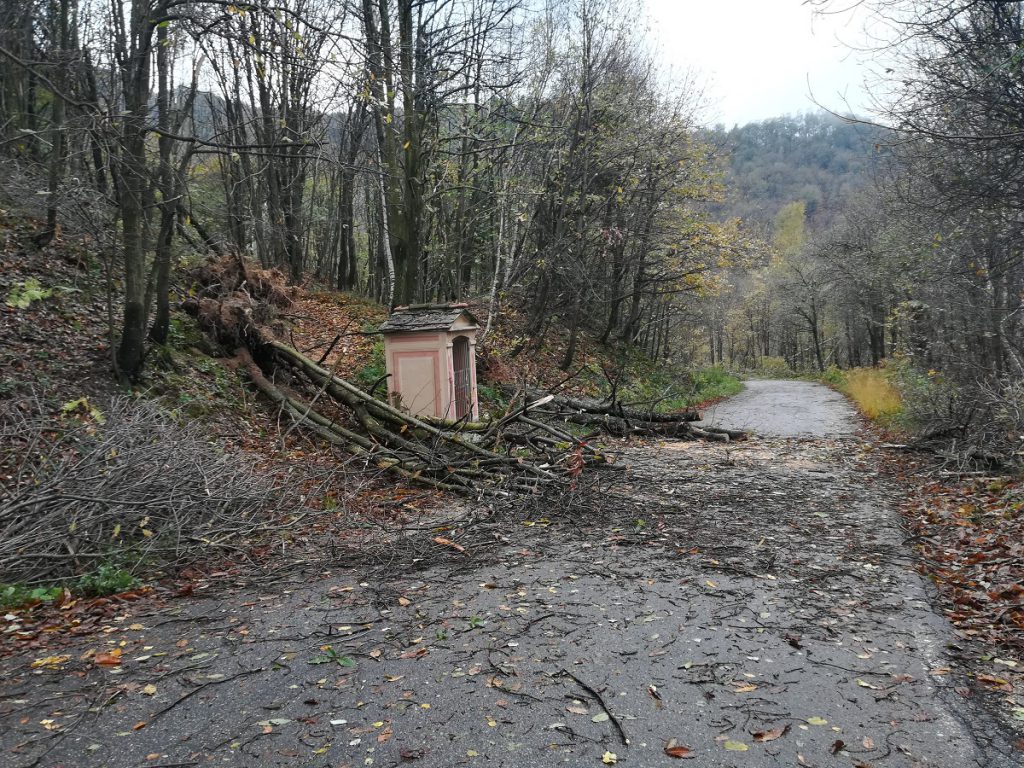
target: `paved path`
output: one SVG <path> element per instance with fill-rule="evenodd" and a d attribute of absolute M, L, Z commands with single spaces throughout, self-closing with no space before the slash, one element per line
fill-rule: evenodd
<path fill-rule="evenodd" d="M 890 504 L 898 490 L 875 472 L 875 454 L 847 428 L 843 435 L 811 440 L 764 438 L 734 445 L 675 442 L 627 449 L 621 458 L 630 470 L 602 475 L 559 498 L 536 497 L 502 509 L 480 506 L 451 513 L 460 519 L 440 529 L 436 517 L 410 522 L 400 534 L 389 529 L 271 585 L 210 589 L 214 597 L 179 599 L 160 609 L 128 606 L 65 650 L 42 650 L 0 663 L 0 765 L 13 767 L 286 766 L 321 768 L 412 765 L 432 767 L 602 766 L 602 758 L 638 768 L 677 765 L 669 749 L 703 767 L 872 766 L 876 768 L 1006 768 L 1020 764 L 1003 735 L 967 695 L 970 685 L 945 654 L 950 628 L 933 612 Z M 758 383 L 718 413 L 748 413 L 752 396 L 779 403 L 799 391 L 819 402 L 814 431 L 853 423 L 846 407 L 812 385 Z M 51 652 L 70 656 L 55 669 L 31 669 L 34 658 Z M 121 666 L 96 666 L 89 652 L 122 650 Z M 466 548 L 464 553 L 434 539 L 439 535 Z"/>
<path fill-rule="evenodd" d="M 857 418 L 854 410 L 843 396 L 819 384 L 801 381 L 752 379 L 746 382 L 744 392 L 706 410 L 703 424 L 727 428 L 748 430 L 756 434 L 786 437 L 831 437 L 852 435 L 857 427 Z"/>

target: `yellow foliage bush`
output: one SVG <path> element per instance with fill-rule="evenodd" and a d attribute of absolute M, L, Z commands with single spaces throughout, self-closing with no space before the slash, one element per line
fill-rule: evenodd
<path fill-rule="evenodd" d="M 872 420 L 889 418 L 898 414 L 902 408 L 902 402 L 899 391 L 892 385 L 885 370 L 872 368 L 858 368 L 846 372 L 845 382 L 842 386 L 843 391 L 852 398 L 863 414 Z"/>

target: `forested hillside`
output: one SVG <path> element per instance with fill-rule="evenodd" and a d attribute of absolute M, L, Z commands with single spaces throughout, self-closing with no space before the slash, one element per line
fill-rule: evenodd
<path fill-rule="evenodd" d="M 498 355 L 511 368 L 558 339 L 557 368 L 572 371 L 587 340 L 660 361 L 786 372 L 896 363 L 906 369 L 908 385 L 960 414 L 963 391 L 1004 394 L 1021 375 L 1021 275 L 1017 181 L 1018 70 L 1013 40 L 1021 24 L 1021 4 L 947 3 L 948 13 L 898 0 L 870 2 L 894 26 L 886 56 L 905 67 L 877 74 L 879 114 L 863 121 L 813 113 L 712 130 L 702 124 L 703 92 L 689 79 L 667 82 L 626 0 L 583 0 L 538 4 L 513 0 L 292 0 L 274 6 L 182 0 L 63 1 L 0 4 L 0 155 L 4 208 L 36 224 L 20 241 L 46 260 L 77 250 L 106 280 L 102 316 L 115 374 L 123 383 L 145 384 L 147 357 L 169 339 L 173 313 L 224 287 L 197 279 L 196 268 L 207 259 L 278 270 L 291 285 L 335 289 L 389 308 L 419 302 L 473 300 L 488 332 L 511 320 Z M 16 280 L 4 286 L 14 303 L 56 286 Z M 254 338 L 232 330 L 240 347 Z"/>
<path fill-rule="evenodd" d="M 804 203 L 807 226 L 812 229 L 821 229 L 833 223 L 854 194 L 872 183 L 881 147 L 879 129 L 822 112 L 808 112 L 801 115 L 779 117 L 726 129 L 720 126 L 709 135 L 709 140 L 727 152 L 727 192 L 725 201 L 713 207 L 718 214 L 739 217 L 749 226 L 762 231 L 770 228 L 782 207 L 791 202 Z"/>

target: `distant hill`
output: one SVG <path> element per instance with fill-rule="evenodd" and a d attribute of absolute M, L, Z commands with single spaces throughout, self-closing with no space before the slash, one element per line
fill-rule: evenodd
<path fill-rule="evenodd" d="M 729 191 L 726 202 L 718 206 L 715 212 L 725 217 L 739 217 L 755 227 L 770 225 L 779 209 L 788 203 L 801 200 L 806 203 L 807 223 L 810 229 L 823 229 L 832 222 L 851 193 L 869 183 L 877 157 L 878 131 L 870 126 L 850 123 L 826 113 L 811 113 L 803 115 L 779 117 L 728 129 L 720 127 L 710 132 L 708 138 L 725 151 Z"/>

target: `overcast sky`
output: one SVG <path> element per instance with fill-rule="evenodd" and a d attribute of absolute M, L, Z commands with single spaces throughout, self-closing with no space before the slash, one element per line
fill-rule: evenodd
<path fill-rule="evenodd" d="M 852 53 L 843 42 L 856 44 L 864 39 L 860 16 L 815 17 L 802 0 L 729 0 L 724 3 L 705 0 L 646 0 L 650 16 L 651 33 L 662 59 L 676 70 L 693 69 L 706 87 L 711 104 L 707 114 L 707 123 L 723 122 L 727 127 L 766 118 L 817 109 L 811 98 L 835 111 L 867 111 L 862 85 L 866 74 L 864 54 Z"/>

